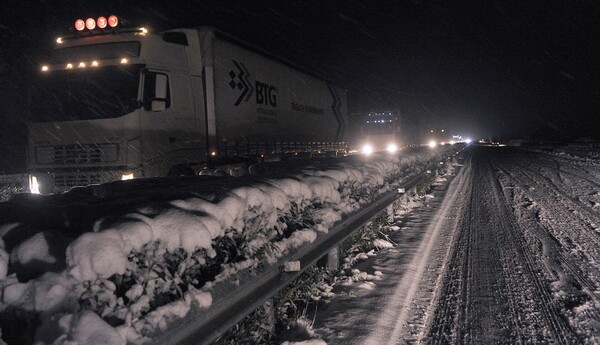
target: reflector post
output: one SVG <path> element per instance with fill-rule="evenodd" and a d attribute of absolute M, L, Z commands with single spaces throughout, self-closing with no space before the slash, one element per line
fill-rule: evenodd
<path fill-rule="evenodd" d="M 92 18 L 88 18 L 87 20 L 86 18 L 86 24 L 85 22 L 86 27 L 88 30 L 92 30 L 94 29 L 96 25 L 96 21 Z"/>
<path fill-rule="evenodd" d="M 77 31 L 82 31 L 85 27 L 85 22 L 81 19 L 77 19 L 75 23 L 75 27 Z"/>
<path fill-rule="evenodd" d="M 119 22 L 119 21 L 117 17 L 118 16 L 112 15 L 108 17 L 108 25 L 113 28 L 117 26 Z"/>

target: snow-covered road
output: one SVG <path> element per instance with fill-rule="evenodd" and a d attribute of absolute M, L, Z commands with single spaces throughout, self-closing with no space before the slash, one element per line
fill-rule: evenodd
<path fill-rule="evenodd" d="M 365 272 L 379 271 L 381 280 L 371 280 L 369 290 L 360 285 L 340 288 L 328 307 L 316 316 L 315 330 L 329 344 L 395 344 L 419 342 L 438 343 L 556 343 L 569 344 L 581 342 L 597 343 L 600 339 L 600 301 L 598 287 L 600 280 L 600 208 L 600 171 L 598 161 L 530 152 L 508 148 L 477 147 L 472 149 L 461 168 L 448 184 L 437 187 L 433 192 L 434 198 L 418 210 L 391 235 L 398 246 L 360 263 L 357 268 Z"/>

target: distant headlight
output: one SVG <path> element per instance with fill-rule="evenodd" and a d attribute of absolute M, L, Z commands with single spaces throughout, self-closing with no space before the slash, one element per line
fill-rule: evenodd
<path fill-rule="evenodd" d="M 369 154 L 373 153 L 373 147 L 371 145 L 367 144 L 362 147 L 362 152 L 367 155 L 371 155 Z"/>
<path fill-rule="evenodd" d="M 390 153 L 395 153 L 398 149 L 397 145 L 392 143 L 391 143 L 387 146 L 386 150 Z"/>
<path fill-rule="evenodd" d="M 429 147 L 434 148 L 438 145 L 437 144 L 436 142 L 432 140 L 432 142 L 431 140 L 428 144 Z"/>

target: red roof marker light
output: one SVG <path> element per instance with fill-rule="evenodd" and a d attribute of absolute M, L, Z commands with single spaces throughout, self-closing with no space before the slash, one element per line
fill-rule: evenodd
<path fill-rule="evenodd" d="M 84 20 L 80 19 L 77 19 L 75 23 L 75 27 L 77 31 L 81 31 L 85 28 L 85 24 Z"/>
<path fill-rule="evenodd" d="M 96 22 L 98 27 L 98 28 L 102 29 L 106 28 L 107 24 L 107 19 L 104 17 L 102 16 L 98 18 Z"/>
<path fill-rule="evenodd" d="M 119 21 L 117 17 L 118 16 L 112 15 L 108 17 L 108 25 L 113 28 L 117 26 L 119 22 Z"/>
<path fill-rule="evenodd" d="M 86 27 L 88 30 L 92 30 L 94 29 L 96 25 L 96 21 L 92 18 L 88 18 L 87 20 L 86 18 Z"/>

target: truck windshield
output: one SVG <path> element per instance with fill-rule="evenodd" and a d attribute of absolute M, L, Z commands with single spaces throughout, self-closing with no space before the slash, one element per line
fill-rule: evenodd
<path fill-rule="evenodd" d="M 132 42 L 116 42 L 76 46 L 57 49 L 50 51 L 49 63 L 54 64 L 59 64 L 66 63 L 70 61 L 80 61 L 103 60 L 140 57 L 141 42 L 134 41 Z"/>
<path fill-rule="evenodd" d="M 38 122 L 82 120 L 100 119 L 120 117 L 138 108 L 138 91 L 141 65 L 128 65 L 126 66 L 111 66 L 88 68 L 77 68 L 50 72 L 42 75 L 32 89 L 30 120 Z"/>
<path fill-rule="evenodd" d="M 367 123 L 363 124 L 362 129 L 362 133 L 366 135 L 373 135 L 392 134 L 396 133 L 397 129 L 395 122 L 389 122 L 389 120 L 374 120 Z"/>

